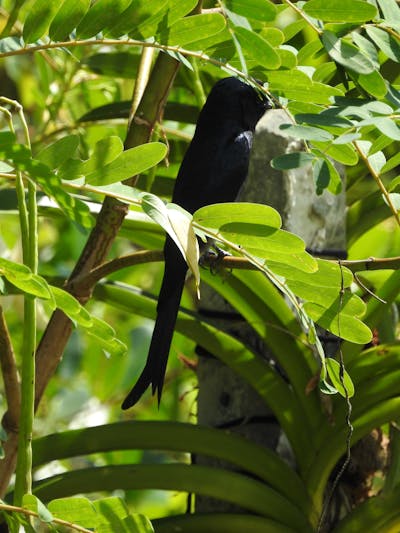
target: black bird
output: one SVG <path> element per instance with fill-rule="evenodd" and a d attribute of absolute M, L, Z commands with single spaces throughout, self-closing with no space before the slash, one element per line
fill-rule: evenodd
<path fill-rule="evenodd" d="M 172 201 L 192 213 L 206 205 L 217 203 L 234 201 L 247 175 L 251 145 L 256 124 L 269 106 L 268 101 L 249 85 L 232 76 L 218 81 L 213 87 L 199 116 L 194 136 L 185 155 L 177 176 Z M 165 269 L 157 307 L 157 317 L 152 337 L 146 364 L 138 380 L 122 404 L 122 409 L 127 409 L 134 405 L 151 383 L 153 395 L 156 391 L 160 402 L 169 352 L 186 275 L 188 267 L 181 253 L 171 238 L 167 235 L 164 248 Z"/>

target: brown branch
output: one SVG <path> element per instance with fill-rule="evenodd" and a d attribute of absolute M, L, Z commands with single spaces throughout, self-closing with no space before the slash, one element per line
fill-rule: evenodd
<path fill-rule="evenodd" d="M 158 262 L 163 260 L 163 252 L 160 250 L 144 250 L 113 259 L 93 269 L 89 272 L 77 277 L 69 283 L 73 286 L 74 291 L 80 292 L 87 285 L 92 286 L 103 278 L 124 268 L 151 262 Z M 386 258 L 371 258 L 359 260 L 340 260 L 340 265 L 346 267 L 353 272 L 387 269 L 396 269 L 400 268 L 400 257 Z M 219 268 L 249 270 L 258 270 L 258 267 L 250 262 L 246 258 L 227 255 L 222 257 L 209 255 L 206 257 L 202 258 L 201 264 L 216 270 Z M 338 260 L 331 260 L 338 264 Z"/>
<path fill-rule="evenodd" d="M 0 305 L 0 365 L 3 378 L 5 394 L 8 409 L 7 416 L 3 421 L 3 425 L 6 430 L 16 430 L 18 426 L 18 421 L 20 413 L 21 396 L 20 385 L 20 380 L 11 340 L 2 307 Z"/>
<path fill-rule="evenodd" d="M 7 433 L 8 439 L 3 445 L 5 457 L 10 458 L 9 460 L 0 462 L 0 468 L 1 472 L 0 479 L 0 494 L 5 494 L 7 490 L 9 479 L 13 473 L 15 468 L 18 437 L 18 424 L 21 400 L 20 383 L 15 357 L 9 333 L 1 305 L 0 305 L 0 364 L 3 378 L 5 394 L 8 408 L 2 419 L 2 425 Z"/>
<path fill-rule="evenodd" d="M 370 257 L 366 259 L 356 260 L 341 260 L 340 264 L 345 267 L 352 271 L 353 273 L 357 272 L 368 271 L 391 269 L 396 270 L 400 268 L 400 256 L 395 257 L 387 258 L 380 258 Z"/>

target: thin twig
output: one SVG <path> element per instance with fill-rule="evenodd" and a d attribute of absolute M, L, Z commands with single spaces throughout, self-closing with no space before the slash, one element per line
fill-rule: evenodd
<path fill-rule="evenodd" d="M 346 440 L 346 452 L 345 459 L 334 479 L 324 504 L 323 510 L 321 514 L 317 529 L 318 533 L 322 531 L 330 504 L 339 482 L 346 470 L 351 460 L 351 441 L 354 429 L 351 422 L 352 406 L 347 388 L 344 381 L 345 369 L 343 353 L 339 339 L 339 362 L 340 366 L 339 375 L 340 382 L 344 390 L 347 407 L 346 418 L 347 431 Z M 339 307 L 337 315 L 338 338 L 340 339 L 341 335 L 340 326 L 340 313 L 343 306 L 344 286 L 343 273 L 341 269 L 341 285 L 339 297 Z M 341 268 L 341 261 L 339 261 L 339 265 Z"/>
<path fill-rule="evenodd" d="M 392 213 L 395 218 L 398 225 L 400 226 L 400 218 L 398 213 L 396 209 L 391 200 L 390 195 L 384 185 L 379 175 L 373 167 L 370 162 L 367 156 L 360 147 L 356 140 L 353 144 L 361 158 L 363 160 L 371 175 L 374 179 L 382 193 Z"/>

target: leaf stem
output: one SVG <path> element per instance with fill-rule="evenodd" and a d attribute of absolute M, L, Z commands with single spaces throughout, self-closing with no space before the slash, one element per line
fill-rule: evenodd
<path fill-rule="evenodd" d="M 305 13 L 295 4 L 289 0 L 283 0 L 286 4 L 294 10 L 300 17 L 304 19 L 311 28 L 320 35 L 323 33 L 318 27 L 314 25 Z"/>
<path fill-rule="evenodd" d="M 364 153 L 359 144 L 358 144 L 356 140 L 353 144 L 358 153 L 368 169 L 371 175 L 377 184 L 382 193 L 382 194 L 392 213 L 398 225 L 400 226 L 400 218 L 398 213 L 396 209 L 391 200 L 390 195 L 384 185 L 379 175 L 370 163 L 368 156 Z"/>

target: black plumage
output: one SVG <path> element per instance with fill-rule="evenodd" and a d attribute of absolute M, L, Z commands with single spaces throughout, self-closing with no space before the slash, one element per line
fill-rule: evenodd
<path fill-rule="evenodd" d="M 269 106 L 267 100 L 258 93 L 249 85 L 236 78 L 230 77 L 218 81 L 213 87 L 199 116 L 194 136 L 185 155 L 177 176 L 172 201 L 181 206 L 191 213 L 206 205 L 217 203 L 234 201 L 247 175 L 253 135 L 257 122 Z M 167 235 L 164 249 L 165 269 L 157 307 L 157 317 L 145 366 L 138 380 L 122 404 L 122 409 L 127 409 L 136 403 L 151 383 L 153 394 L 157 393 L 160 402 L 167 362 L 181 297 L 188 267 L 182 255 L 171 238 Z"/>

